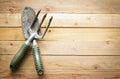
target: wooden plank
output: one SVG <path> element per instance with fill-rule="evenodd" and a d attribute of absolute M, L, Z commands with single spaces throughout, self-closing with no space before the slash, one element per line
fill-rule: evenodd
<path fill-rule="evenodd" d="M 120 29 L 118 28 L 49 28 L 48 32 L 45 37 L 44 40 L 50 40 L 54 41 L 52 40 L 69 41 L 80 41 L 78 40 L 83 41 L 101 41 L 99 40 L 107 41 L 116 40 L 120 40 Z M 20 28 L 0 28 L 0 38 L 1 36 L 0 40 L 4 40 L 2 41 L 9 40 L 24 40 L 23 33 L 22 34 L 22 29 Z M 42 30 L 43 32 L 43 29 Z"/>
<path fill-rule="evenodd" d="M 120 13 L 120 1 L 118 0 L 90 0 L 92 1 L 86 0 L 68 0 L 70 1 L 66 0 L 67 1 L 63 0 L 49 0 L 51 1 L 45 0 L 35 0 L 37 1 L 32 0 L 26 1 L 28 0 L 21 0 L 23 1 L 19 0 L 0 0 L 0 13 L 16 13 L 21 12 L 22 9 L 26 6 L 30 6 L 36 10 L 42 9 L 45 13 L 46 11 L 49 12 L 55 12 L 70 13 Z"/>
<path fill-rule="evenodd" d="M 8 70 L 0 70 L 0 75 L 1 73 L 0 78 L 3 79 L 8 79 L 9 76 L 9 79 L 62 79 L 60 78 L 65 79 L 120 79 L 120 71 L 113 71 L 115 72 L 109 71 L 103 71 L 105 72 L 99 71 L 84 71 L 86 70 L 82 71 L 72 71 L 74 70 L 70 71 L 64 71 L 66 70 L 62 71 L 46 71 L 44 76 L 37 76 L 36 72 L 34 71 L 36 70 L 21 70 L 17 72 L 13 73 L 12 73 Z"/>
<path fill-rule="evenodd" d="M 109 79 L 110 78 L 114 79 L 118 78 L 119 79 L 120 75 L 119 67 L 120 68 L 119 62 L 120 63 L 119 59 L 120 57 L 112 56 L 108 57 L 108 56 L 91 57 L 87 56 L 86 57 L 80 56 L 82 57 L 76 56 L 78 57 L 74 56 L 61 56 L 42 56 L 43 61 L 45 69 L 45 76 L 41 77 L 46 79 L 47 77 L 50 78 L 60 78 L 62 77 L 66 79 L 67 78 L 69 78 L 66 76 L 70 76 L 71 78 L 75 77 L 79 78 L 80 75 L 80 78 L 83 77 L 91 78 L 91 75 L 94 78 L 104 78 L 104 77 Z M 3 78 L 8 78 L 10 75 L 10 78 L 17 77 L 32 78 L 36 78 L 37 76 L 35 72 L 33 61 L 32 57 L 30 55 L 26 57 L 26 58 L 22 64 L 20 69 L 18 71 L 13 74 L 10 72 L 9 67 L 9 63 L 11 59 L 11 55 L 1 55 L 0 59 L 1 63 L 0 70 L 1 75 L 0 77 Z M 67 60 L 64 62 L 63 64 L 63 60 Z M 110 70 L 112 69 L 118 69 L 116 70 Z M 90 66 L 92 67 L 87 67 Z M 29 77 L 27 76 L 30 75 Z M 65 66 L 65 70 L 64 68 Z M 79 62 L 81 63 L 78 63 Z M 49 69 L 50 68 L 52 69 Z M 90 70 L 91 69 L 93 70 Z"/>
<path fill-rule="evenodd" d="M 116 56 L 120 55 L 120 42 L 119 40 L 115 40 L 107 41 L 102 40 L 100 41 L 39 41 L 38 43 L 40 47 L 41 53 L 43 55 L 88 55 L 86 56 L 90 55 L 94 55 L 98 56 L 103 55 L 110 55 L 108 56 L 112 55 Z M 1 55 L 14 54 L 17 52 L 24 41 L 0 41 L 0 53 Z"/>
<path fill-rule="evenodd" d="M 94 79 L 117 79 L 115 78 L 119 79 L 120 77 L 120 64 L 119 66 L 120 61 L 120 57 L 118 56 L 85 56 L 42 56 L 42 58 L 44 66 L 45 71 L 45 75 L 39 78 L 46 79 L 65 79 L 71 79 L 75 78 L 77 79 L 82 78 L 87 79 L 91 78 Z M 27 56 L 22 63 L 19 69 L 15 73 L 11 73 L 10 68 L 9 70 L 9 65 L 11 58 L 12 60 L 13 55 L 0 55 L 0 60 L 1 64 L 0 69 L 0 78 L 4 78 L 5 79 L 9 77 L 9 79 L 18 78 L 16 79 L 22 78 L 22 79 L 26 78 L 33 79 L 38 78 L 38 77 L 35 70 L 33 62 L 33 57 L 31 55 L 27 55 Z M 67 61 L 64 61 L 65 60 Z"/>
<path fill-rule="evenodd" d="M 111 71 L 118 70 L 119 72 L 120 68 L 120 56 L 42 56 L 42 59 L 45 71 L 50 70 L 57 70 L 55 71 L 60 70 L 62 71 L 67 70 L 73 70 L 77 71 L 86 70 L 103 71 Z M 33 56 L 31 55 L 26 55 L 26 56 L 22 62 L 18 70 L 32 70 L 36 69 L 34 67 L 34 63 Z M 14 55 L 0 55 L 0 61 L 1 63 L 0 70 L 9 70 L 9 66 L 10 62 L 12 59 Z"/>
<path fill-rule="evenodd" d="M 46 19 L 43 25 L 44 28 L 47 22 L 51 15 L 52 16 L 54 17 L 54 18 L 50 27 L 120 27 L 120 14 L 69 14 L 65 13 L 67 14 L 59 13 L 50 13 Z M 21 27 L 21 14 L 0 14 L 0 27 Z M 43 12 L 39 17 L 39 20 L 41 20 L 42 15 L 43 17 Z"/>

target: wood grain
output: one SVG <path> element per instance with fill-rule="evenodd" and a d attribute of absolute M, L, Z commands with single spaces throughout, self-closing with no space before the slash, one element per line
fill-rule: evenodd
<path fill-rule="evenodd" d="M 65 79 L 91 79 L 89 78 L 94 79 L 120 79 L 120 71 L 103 71 L 105 72 L 101 71 L 89 71 L 85 70 L 83 71 L 79 71 L 69 70 L 71 71 L 67 70 L 69 71 L 64 70 L 60 71 L 54 70 L 56 71 L 46 71 L 44 76 L 37 76 L 35 72 L 35 70 L 21 70 L 18 72 L 12 73 L 8 70 L 1 70 L 0 73 L 0 75 L 1 73 L 0 78 L 5 79 L 7 79 L 9 76 L 9 79 L 17 79 L 15 78 L 20 79 L 62 79 L 60 78 Z"/>
<path fill-rule="evenodd" d="M 64 79 L 68 79 L 70 76 L 70 79 L 74 79 L 74 78 L 78 79 L 80 78 L 87 79 L 91 78 L 96 79 L 119 79 L 120 77 L 120 59 L 119 61 L 120 56 L 42 56 L 42 58 L 44 66 L 45 71 L 45 75 L 41 77 L 38 77 L 35 72 L 36 72 L 35 69 L 33 61 L 33 59 L 32 55 L 27 55 L 24 60 L 20 66 L 20 68 L 14 73 L 11 72 L 9 68 L 9 64 L 13 56 L 14 55 L 0 55 L 0 60 L 1 64 L 0 69 L 0 78 L 5 78 L 5 79 L 9 77 L 9 79 L 18 78 L 18 79 L 20 78 L 27 79 L 25 78 L 34 79 L 38 78 L 47 79 L 54 79 L 58 78 L 59 79 L 63 78 Z"/>
<path fill-rule="evenodd" d="M 120 79 L 120 23 L 120 0 L 0 0 L 0 79 L 56 79 Z M 21 45 L 25 40 L 22 32 L 21 25 L 21 13 L 23 9 L 25 6 L 29 6 L 33 8 L 36 12 L 40 9 L 42 9 L 41 15 L 39 17 L 39 22 L 44 13 L 48 12 L 48 15 L 42 27 L 42 33 L 50 17 L 51 16 L 55 17 L 54 18 L 50 27 L 44 39 L 43 40 L 39 39 L 38 42 L 39 45 L 41 50 L 42 59 L 45 71 L 45 75 L 40 77 L 38 77 L 36 72 L 35 69 L 34 62 L 31 50 L 30 48 L 29 51 L 26 55 L 21 64 L 19 69 L 16 72 L 12 73 L 9 68 L 10 61 L 11 61 L 13 57 L 20 47 Z"/>
<path fill-rule="evenodd" d="M 52 41 L 54 40 L 59 41 L 57 40 L 62 41 L 80 41 L 78 40 L 85 41 L 98 41 L 102 40 L 106 41 L 111 40 L 120 40 L 120 29 L 118 28 L 49 28 L 48 32 L 45 37 L 44 40 L 52 40 Z M 14 41 L 21 40 L 25 40 L 23 35 L 22 30 L 21 28 L 0 28 L 0 38 L 1 36 L 0 40 L 16 40 Z M 42 30 L 43 32 L 43 29 Z"/>
<path fill-rule="evenodd" d="M 105 56 L 105 55 L 114 56 L 112 55 L 116 56 L 120 55 L 120 42 L 119 40 L 103 41 L 105 40 L 98 41 L 94 40 L 96 41 L 89 41 L 89 40 L 84 41 L 78 40 L 80 41 L 40 41 L 38 42 L 41 52 L 42 55 L 58 55 L 56 56 L 62 55 L 69 56 L 69 55 L 73 56 L 76 55 L 74 56 L 81 55 L 81 56 L 88 55 L 86 56 L 90 55 L 89 56 L 93 55 L 98 56 L 102 56 L 100 55 Z M 15 54 L 17 52 L 24 41 L 0 41 L 0 54 L 2 55 Z M 30 49 L 29 49 L 30 51 L 32 50 Z M 31 55 L 31 52 L 30 53 Z"/>
<path fill-rule="evenodd" d="M 45 71 L 50 70 L 64 70 L 62 71 L 67 70 L 73 70 L 77 71 L 84 70 L 92 70 L 107 71 L 111 71 L 118 70 L 119 72 L 120 68 L 120 56 L 42 56 L 42 59 Z M 26 55 L 26 56 L 23 60 L 18 70 L 33 70 L 35 69 L 34 64 L 33 56 L 31 55 Z M 0 61 L 1 63 L 0 70 L 9 70 L 9 66 L 10 62 L 14 55 L 0 55 Z"/>
<path fill-rule="evenodd" d="M 0 0 L 0 13 L 20 13 L 23 9 L 26 6 L 30 6 L 36 10 L 42 9 L 45 12 L 53 12 L 68 13 L 120 13 L 120 1 L 118 0 L 90 0 L 92 1 L 86 0 L 68 0 L 70 1 L 66 0 L 67 1 L 63 0 L 48 0 L 50 1 L 46 0 L 28 0 L 30 1 L 26 0 Z"/>
<path fill-rule="evenodd" d="M 42 27 L 45 27 L 46 23 L 47 25 L 48 19 L 51 17 L 49 16 L 53 16 L 53 20 L 51 26 L 49 27 L 75 27 L 73 28 L 78 27 L 120 27 L 120 15 L 118 14 L 73 14 L 63 13 L 65 14 L 61 13 L 49 13 Z M 0 27 L 21 27 L 21 15 L 20 13 L 16 14 L 4 13 L 5 14 L 0 14 Z M 40 21 L 43 15 L 43 12 L 39 17 L 39 21 Z"/>

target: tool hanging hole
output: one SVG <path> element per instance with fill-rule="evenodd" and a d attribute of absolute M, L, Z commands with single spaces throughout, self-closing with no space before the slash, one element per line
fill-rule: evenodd
<path fill-rule="evenodd" d="M 42 70 L 39 70 L 38 73 L 39 75 L 43 75 L 44 74 Z"/>

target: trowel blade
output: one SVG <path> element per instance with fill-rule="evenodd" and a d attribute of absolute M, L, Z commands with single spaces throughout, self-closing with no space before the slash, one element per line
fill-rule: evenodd
<path fill-rule="evenodd" d="M 29 32 L 30 28 L 29 30 L 30 26 L 31 26 L 36 14 L 35 15 L 35 11 L 30 7 L 25 7 L 22 13 L 21 20 L 22 28 L 24 37 L 27 39 L 29 38 L 31 34 Z M 38 20 L 37 20 L 34 25 L 34 27 L 33 25 L 31 29 L 34 31 L 35 31 L 38 26 L 39 28 L 39 24 Z"/>

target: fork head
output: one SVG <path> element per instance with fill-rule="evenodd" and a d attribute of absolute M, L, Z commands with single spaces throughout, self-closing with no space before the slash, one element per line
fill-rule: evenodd
<path fill-rule="evenodd" d="M 52 21 L 53 17 L 53 16 L 50 18 L 48 24 L 47 23 L 46 28 L 43 33 L 43 35 L 40 30 L 40 29 L 47 15 L 47 13 L 43 16 L 41 21 L 39 27 L 34 27 L 35 22 L 36 24 L 37 18 L 41 10 L 40 9 L 37 13 L 37 14 L 34 19 L 31 26 L 30 25 L 30 30 L 28 31 L 32 34 L 34 32 L 36 32 L 35 38 L 38 38 L 43 39 L 43 38 L 45 35 Z M 34 28 L 36 29 L 33 29 Z"/>

